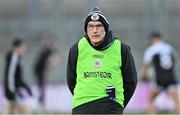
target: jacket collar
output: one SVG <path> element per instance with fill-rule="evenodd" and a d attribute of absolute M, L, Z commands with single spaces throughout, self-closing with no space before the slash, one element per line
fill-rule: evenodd
<path fill-rule="evenodd" d="M 91 46 L 92 47 L 97 50 L 101 50 L 100 51 L 107 49 L 110 45 L 111 46 L 115 39 L 116 39 L 112 32 L 110 31 L 108 31 L 105 36 L 104 40 L 100 45 L 96 46 L 95 46 L 91 43 L 89 38 L 87 34 L 84 36 L 88 41 Z"/>

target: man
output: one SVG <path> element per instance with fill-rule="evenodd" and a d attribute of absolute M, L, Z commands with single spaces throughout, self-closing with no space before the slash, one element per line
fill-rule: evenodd
<path fill-rule="evenodd" d="M 45 84 L 45 79 L 46 81 L 45 76 L 46 78 L 45 73 L 47 69 L 50 65 L 50 63 L 49 59 L 52 54 L 54 50 L 55 44 L 54 45 L 54 41 L 51 40 L 49 41 L 48 41 L 42 50 L 39 54 L 37 59 L 35 63 L 34 71 L 37 82 L 39 88 L 40 94 L 39 98 L 40 106 L 43 107 L 44 107 L 45 99 L 44 100 L 45 92 L 45 88 L 44 90 Z"/>
<path fill-rule="evenodd" d="M 122 114 L 124 109 L 127 105 L 135 90 L 137 82 L 137 75 L 135 66 L 133 58 L 131 54 L 130 49 L 127 45 L 124 44 L 110 32 L 109 27 L 109 23 L 106 18 L 99 9 L 96 7 L 91 10 L 91 11 L 85 19 L 84 25 L 84 29 L 86 33 L 86 35 L 80 39 L 80 41 L 72 46 L 69 52 L 69 57 L 67 67 L 67 83 L 70 90 L 73 96 L 72 105 L 73 108 L 72 113 L 75 114 L 86 114 L 90 113 L 91 114 L 96 113 L 100 114 L 107 113 L 111 114 L 115 113 Z"/>
<path fill-rule="evenodd" d="M 29 94 L 30 95 L 32 95 L 31 91 L 27 85 L 25 83 L 22 78 L 22 77 L 23 72 L 20 60 L 21 62 L 21 57 L 24 52 L 25 52 L 26 48 L 26 46 L 23 40 L 19 38 L 14 40 L 12 45 L 12 49 L 6 56 L 6 61 L 5 73 L 4 86 L 5 90 L 4 91 L 7 102 L 5 109 L 5 114 L 12 114 L 16 108 L 18 109 L 20 113 L 25 114 L 29 113 L 28 109 L 27 108 L 23 102 L 22 103 L 23 99 L 22 88 L 25 88 Z"/>
<path fill-rule="evenodd" d="M 148 67 L 153 66 L 155 71 L 155 78 L 152 89 L 150 93 L 149 114 L 150 113 L 155 113 L 155 108 L 154 103 L 153 103 L 155 99 L 161 91 L 169 91 L 170 94 L 173 98 L 175 102 L 176 106 L 176 110 L 177 114 L 179 112 L 180 114 L 180 105 L 178 97 L 177 86 L 177 82 L 175 78 L 174 68 L 175 66 L 175 51 L 173 47 L 167 43 L 163 42 L 161 39 L 161 34 L 158 32 L 154 32 L 150 35 L 151 45 L 151 46 L 146 49 L 144 56 L 144 65 L 143 69 L 142 74 L 143 79 L 146 79 L 148 75 Z"/>

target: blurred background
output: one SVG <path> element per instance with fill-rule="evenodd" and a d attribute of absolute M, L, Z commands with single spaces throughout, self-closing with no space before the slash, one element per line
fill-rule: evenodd
<path fill-rule="evenodd" d="M 173 45 L 179 54 L 180 49 L 179 45 L 180 41 L 179 36 L 180 38 L 180 0 L 0 0 L 0 73 L 0 114 L 2 111 L 4 106 L 3 87 L 2 89 L 5 54 L 10 49 L 12 41 L 16 37 L 20 37 L 26 40 L 28 46 L 28 50 L 24 56 L 23 60 L 24 70 L 24 79 L 32 88 L 35 94 L 37 93 L 36 88 L 37 90 L 33 72 L 33 65 L 37 57 L 45 42 L 50 39 L 55 41 L 57 48 L 55 55 L 56 58 L 53 62 L 56 66 L 48 70 L 46 82 L 45 107 L 45 112 L 50 113 L 71 113 L 71 95 L 66 84 L 66 65 L 69 48 L 84 35 L 83 25 L 85 16 L 88 14 L 92 6 L 99 6 L 109 21 L 110 23 L 110 27 L 114 32 L 122 41 L 130 46 L 136 63 L 137 71 L 139 71 L 142 65 L 142 58 L 145 50 L 149 44 L 148 35 L 154 30 L 160 31 L 163 35 L 163 39 Z M 137 89 L 134 96 L 126 109 L 127 113 L 147 112 L 147 101 L 149 85 L 139 81 Z M 170 111 L 174 111 L 174 104 L 168 96 L 161 94 L 157 100 L 157 106 L 159 110 L 167 109 Z M 37 104 L 34 96 L 33 99 L 28 98 L 28 104 L 30 109 L 35 113 Z M 180 59 L 178 54 L 177 59 L 177 70 L 180 70 Z M 179 82 L 180 80 L 180 71 L 176 71 Z M 163 104 L 164 100 L 168 100 L 168 104 Z"/>

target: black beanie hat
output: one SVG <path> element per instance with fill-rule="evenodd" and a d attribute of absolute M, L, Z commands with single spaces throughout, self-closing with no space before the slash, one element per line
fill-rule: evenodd
<path fill-rule="evenodd" d="M 88 15 L 85 19 L 84 24 L 84 29 L 87 34 L 87 25 L 89 21 L 100 21 L 104 26 L 106 32 L 108 32 L 109 28 L 109 23 L 106 18 L 103 14 L 98 7 L 93 7 Z"/>

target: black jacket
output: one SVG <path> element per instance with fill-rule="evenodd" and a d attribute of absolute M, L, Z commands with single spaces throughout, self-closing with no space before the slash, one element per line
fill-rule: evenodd
<path fill-rule="evenodd" d="M 123 80 L 124 92 L 124 99 L 125 97 L 124 103 L 124 107 L 126 107 L 134 92 L 137 84 L 137 75 L 134 60 L 129 47 L 123 43 L 122 43 L 121 47 L 122 61 L 122 68 L 121 66 Z M 76 43 L 70 48 L 68 61 L 67 66 L 67 83 L 70 90 L 73 96 L 73 91 L 75 87 L 76 83 L 76 79 L 77 75 L 76 72 L 76 68 L 78 53 L 78 43 Z M 104 50 L 108 48 L 114 41 L 116 39 L 118 39 L 110 32 L 108 32 L 103 43 L 98 46 L 93 46 L 90 42 L 90 41 L 87 35 L 85 35 L 88 41 L 91 45 L 91 46 L 97 50 Z M 87 105 L 93 103 L 98 106 L 99 105 L 103 108 L 107 106 L 109 105 L 107 104 L 113 105 L 112 102 L 106 103 L 110 99 L 106 98 L 104 98 L 91 102 L 87 103 L 81 106 Z M 81 107 L 80 105 L 79 109 Z"/>
<path fill-rule="evenodd" d="M 4 90 L 6 98 L 10 100 L 14 100 L 15 102 L 16 95 L 22 96 L 24 95 L 21 95 L 20 88 L 25 88 L 30 95 L 32 95 L 32 93 L 30 89 L 25 83 L 22 78 L 23 70 L 22 72 L 22 67 L 20 62 L 21 58 L 19 55 L 15 55 L 15 53 L 14 52 L 11 52 L 7 53 L 5 61 L 5 66 L 4 83 Z M 10 87 L 11 84 L 13 88 L 13 91 Z M 12 59 L 15 58 L 17 59 Z"/>

